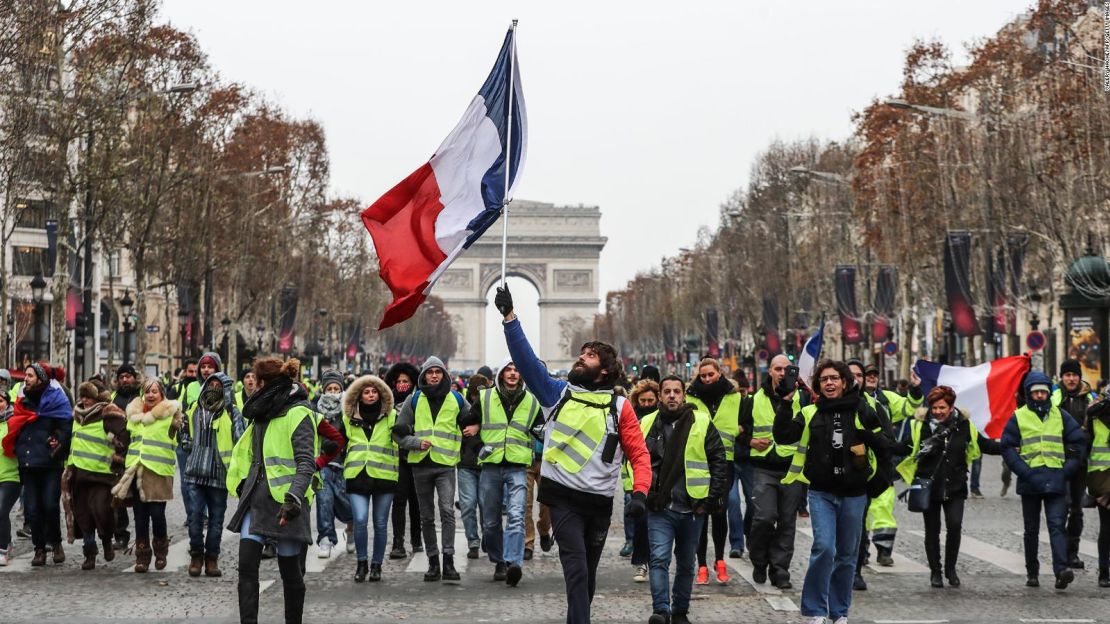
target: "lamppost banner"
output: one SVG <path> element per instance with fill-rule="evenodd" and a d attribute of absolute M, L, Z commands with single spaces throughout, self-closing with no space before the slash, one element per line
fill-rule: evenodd
<path fill-rule="evenodd" d="M 881 267 L 878 273 L 873 304 L 873 310 L 875 314 L 872 324 L 871 342 L 885 342 L 891 339 L 891 317 L 893 317 L 896 294 L 895 278 L 896 274 L 894 267 Z"/>
<path fill-rule="evenodd" d="M 296 318 L 298 299 L 298 291 L 296 287 L 286 287 L 281 291 L 280 300 L 280 329 L 278 341 L 278 351 L 284 354 L 289 354 L 293 349 L 295 333 L 294 327 Z"/>
<path fill-rule="evenodd" d="M 841 327 L 844 344 L 860 344 L 863 340 L 862 326 L 859 317 L 857 306 L 855 289 L 856 267 L 851 265 L 839 265 L 835 271 L 834 281 L 837 309 Z"/>
<path fill-rule="evenodd" d="M 949 232 L 946 238 L 944 252 L 944 266 L 945 288 L 953 325 L 957 334 L 962 337 L 969 337 L 979 334 L 979 329 L 970 293 L 970 257 L 971 235 L 967 232 Z"/>
<path fill-rule="evenodd" d="M 775 355 L 781 353 L 782 349 L 778 328 L 779 322 L 777 303 L 774 299 L 767 297 L 763 297 L 763 316 L 764 334 L 766 341 L 766 348 L 770 355 Z"/>

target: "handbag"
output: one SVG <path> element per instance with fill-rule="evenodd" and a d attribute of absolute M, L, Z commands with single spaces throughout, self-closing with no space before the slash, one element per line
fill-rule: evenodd
<path fill-rule="evenodd" d="M 909 511 L 914 512 L 923 512 L 928 509 L 931 501 L 931 494 L 933 482 L 933 478 L 929 477 L 915 477 L 906 492 L 906 500 Z"/>

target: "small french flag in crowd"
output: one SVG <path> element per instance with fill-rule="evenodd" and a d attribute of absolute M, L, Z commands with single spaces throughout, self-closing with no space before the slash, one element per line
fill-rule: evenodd
<path fill-rule="evenodd" d="M 393 293 L 393 301 L 386 307 L 379 329 L 383 329 L 405 320 L 413 315 L 446 268 L 495 222 L 512 196 L 524 164 L 527 142 L 526 113 L 516 58 L 514 24 L 507 34 L 493 69 L 458 124 L 429 160 L 361 213 L 362 220 L 373 238 L 380 265 L 379 274 Z"/>
<path fill-rule="evenodd" d="M 1016 408 L 1016 395 L 1022 379 L 1030 368 L 1030 358 L 1024 354 L 997 359 L 974 367 L 949 366 L 922 360 L 916 362 L 914 369 L 921 381 L 921 391 L 926 394 L 936 386 L 942 385 L 951 387 L 956 394 L 956 406 L 968 416 L 979 431 L 991 438 L 998 439 L 1001 435 L 1006 423 Z"/>
<path fill-rule="evenodd" d="M 820 356 L 823 346 L 823 333 L 825 326 L 825 320 L 822 316 L 821 325 L 817 332 L 810 336 L 804 345 L 798 360 L 799 378 L 802 382 L 809 386 L 813 374 L 814 368 Z"/>

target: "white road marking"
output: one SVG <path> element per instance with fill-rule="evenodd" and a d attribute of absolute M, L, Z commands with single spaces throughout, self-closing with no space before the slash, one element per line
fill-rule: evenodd
<path fill-rule="evenodd" d="M 1097 543 L 1084 539 L 1080 541 L 1079 552 L 1084 555 L 1097 559 L 1098 555 Z M 1039 541 L 1045 544 L 1049 544 L 1050 542 L 1049 534 L 1046 532 L 1042 532 L 1039 537 Z M 1020 537 L 1024 537 L 1024 531 L 1013 531 L 1013 534 Z"/>
<path fill-rule="evenodd" d="M 971 537 L 964 534 L 961 540 L 961 553 L 991 564 L 1015 575 L 1026 575 L 1024 556 L 1003 549 Z M 915 530 L 909 532 L 920 537 L 924 537 L 924 532 Z"/>
<path fill-rule="evenodd" d="M 264 580 L 260 581 L 259 588 L 259 593 L 260 595 L 275 583 L 275 579 Z"/>
<path fill-rule="evenodd" d="M 868 565 L 867 569 L 873 572 L 883 574 L 928 574 L 929 568 L 897 552 L 892 552 L 892 557 L 895 563 L 893 567 L 885 567 L 877 565 Z M 797 531 L 803 533 L 812 539 L 812 529 L 804 527 L 798 527 Z"/>
<path fill-rule="evenodd" d="M 728 567 L 732 568 L 736 575 L 743 579 L 757 591 L 775 611 L 799 611 L 798 606 L 779 589 L 775 587 L 768 581 L 762 584 L 755 583 L 752 576 L 753 568 L 749 561 L 742 559 L 734 559 L 730 558 L 725 560 Z"/>
<path fill-rule="evenodd" d="M 346 554 L 346 534 L 344 530 L 338 530 L 336 534 L 339 541 L 330 551 L 330 555 L 327 559 L 323 559 L 317 556 L 315 546 L 309 548 L 306 561 L 306 573 L 321 573 L 327 568 L 329 564 L 337 559 L 341 556 Z M 369 538 L 372 542 L 372 531 Z"/>
<path fill-rule="evenodd" d="M 1075 619 L 1062 619 L 1040 618 L 1020 618 L 1019 621 L 1025 623 L 1092 623 L 1096 621 L 1095 619 L 1087 619 L 1083 618 Z"/>

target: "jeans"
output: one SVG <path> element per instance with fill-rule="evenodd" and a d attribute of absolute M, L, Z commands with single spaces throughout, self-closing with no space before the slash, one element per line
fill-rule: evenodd
<path fill-rule="evenodd" d="M 398 486 L 391 511 L 393 532 L 393 542 L 394 548 L 403 549 L 407 510 L 410 535 L 410 542 L 413 547 L 419 547 L 422 543 L 421 534 L 419 505 L 414 485 L 411 465 L 403 457 L 398 470 L 399 475 Z"/>
<path fill-rule="evenodd" d="M 325 467 L 322 471 L 323 485 L 315 497 L 317 529 L 318 534 L 317 543 L 322 543 L 326 537 L 332 545 L 338 544 L 338 539 L 334 524 L 336 519 L 344 523 L 352 522 L 352 503 L 345 489 L 346 485 L 341 470 Z"/>
<path fill-rule="evenodd" d="M 1027 574 L 1034 577 L 1039 574 L 1038 550 L 1041 508 L 1043 506 L 1049 534 L 1053 569 L 1054 573 L 1059 574 L 1067 567 L 1067 536 L 1066 531 L 1067 503 L 1065 494 L 1053 495 L 1025 495 L 1021 497 L 1024 526 L 1024 546 Z"/>
<path fill-rule="evenodd" d="M 647 513 L 647 529 L 650 546 L 650 583 L 654 613 L 688 613 L 695 572 L 695 551 L 706 516 L 690 513 L 680 513 L 668 510 Z M 673 588 L 669 587 L 669 571 L 672 549 L 676 560 L 676 567 Z"/>
<path fill-rule="evenodd" d="M 980 481 L 982 469 L 982 456 L 972 462 L 970 470 L 970 489 L 972 493 L 976 493 L 980 492 Z"/>
<path fill-rule="evenodd" d="M 458 504 L 469 548 L 480 546 L 479 527 L 477 512 L 479 501 L 479 478 L 482 471 L 459 467 L 457 477 L 457 492 Z M 484 520 L 487 514 L 483 509 L 482 515 Z"/>
<path fill-rule="evenodd" d="M 228 493 L 226 489 L 192 484 L 192 493 L 194 504 L 193 513 L 189 520 L 190 553 L 203 554 L 210 556 L 218 556 L 220 552 L 224 518 L 227 506 Z M 207 526 L 205 526 L 205 516 L 207 516 Z"/>
<path fill-rule="evenodd" d="M 358 561 L 367 561 L 368 552 L 368 519 L 371 502 L 373 506 L 374 542 L 371 563 L 380 565 L 383 560 L 388 539 L 388 524 L 394 493 L 390 492 L 373 493 L 370 497 L 360 494 L 350 494 L 350 501 L 353 518 L 355 547 Z"/>
<path fill-rule="evenodd" d="M 10 513 L 20 496 L 21 486 L 20 482 L 2 482 L 0 485 L 0 550 L 7 549 L 12 542 L 11 533 Z"/>
<path fill-rule="evenodd" d="M 524 466 L 504 465 L 485 465 L 480 472 L 479 493 L 482 521 L 482 544 L 491 561 L 520 566 L 523 562 L 524 548 L 524 512 L 527 490 L 527 480 Z M 502 523 L 502 510 L 505 514 L 504 527 Z"/>
<path fill-rule="evenodd" d="M 962 521 L 965 505 L 965 498 L 956 498 L 943 501 L 935 500 L 930 502 L 929 508 L 923 514 L 925 529 L 925 548 L 930 570 L 938 574 L 942 569 L 946 575 L 951 576 L 955 571 L 962 535 Z M 946 528 L 945 553 L 942 567 L 940 552 L 940 533 L 942 512 Z"/>
<path fill-rule="evenodd" d="M 184 477 L 186 464 L 189 456 L 189 452 L 184 450 L 180 444 L 175 449 L 179 470 L 178 480 L 180 484 L 180 491 L 186 515 L 186 521 L 190 526 L 195 506 L 193 498 L 194 498 L 195 485 L 186 481 Z M 138 528 L 135 533 L 138 534 Z"/>
<path fill-rule="evenodd" d="M 730 549 L 743 552 L 745 545 L 745 538 L 751 530 L 754 487 L 754 467 L 747 461 L 733 463 L 732 482 L 729 491 L 727 520 L 729 528 L 729 535 Z M 741 513 L 740 495 L 744 501 L 744 512 Z"/>
<path fill-rule="evenodd" d="M 34 549 L 45 549 L 48 544 L 60 543 L 62 539 L 60 530 L 61 494 L 61 482 L 62 468 L 37 468 L 19 467 L 22 486 L 22 496 L 25 513 L 25 519 L 31 530 Z"/>
<path fill-rule="evenodd" d="M 455 516 L 454 507 L 456 476 L 455 467 L 439 466 L 413 466 L 412 470 L 415 488 L 418 496 L 421 518 L 421 529 L 426 553 L 429 558 L 438 556 L 441 545 L 444 555 L 454 555 Z M 441 528 L 442 545 L 437 542 L 435 514 L 437 497 Z"/>
<path fill-rule="evenodd" d="M 852 598 L 852 586 L 856 567 L 857 555 L 868 499 L 866 495 L 846 497 L 811 489 L 808 496 L 813 536 L 809 567 L 806 573 L 802 589 L 801 614 L 808 617 L 822 616 L 835 620 L 841 617 L 847 617 Z"/>
<path fill-rule="evenodd" d="M 136 498 L 133 507 L 135 522 L 135 529 L 136 541 L 140 540 L 149 541 L 151 530 L 155 538 L 168 538 L 167 523 L 165 515 L 166 502 L 143 502 Z"/>
<path fill-rule="evenodd" d="M 590 624 L 591 605 L 596 587 L 596 572 L 604 548 L 612 513 L 611 508 L 587 509 L 573 507 L 549 506 L 555 540 L 559 548 L 559 557 L 563 572 L 567 605 L 567 624 Z"/>
<path fill-rule="evenodd" d="M 751 562 L 757 568 L 770 567 L 772 580 L 789 580 L 790 566 L 793 556 L 798 505 L 803 492 L 801 483 L 781 484 L 782 473 L 755 467 L 754 478 L 753 504 L 750 514 L 752 520 L 748 543 Z"/>

